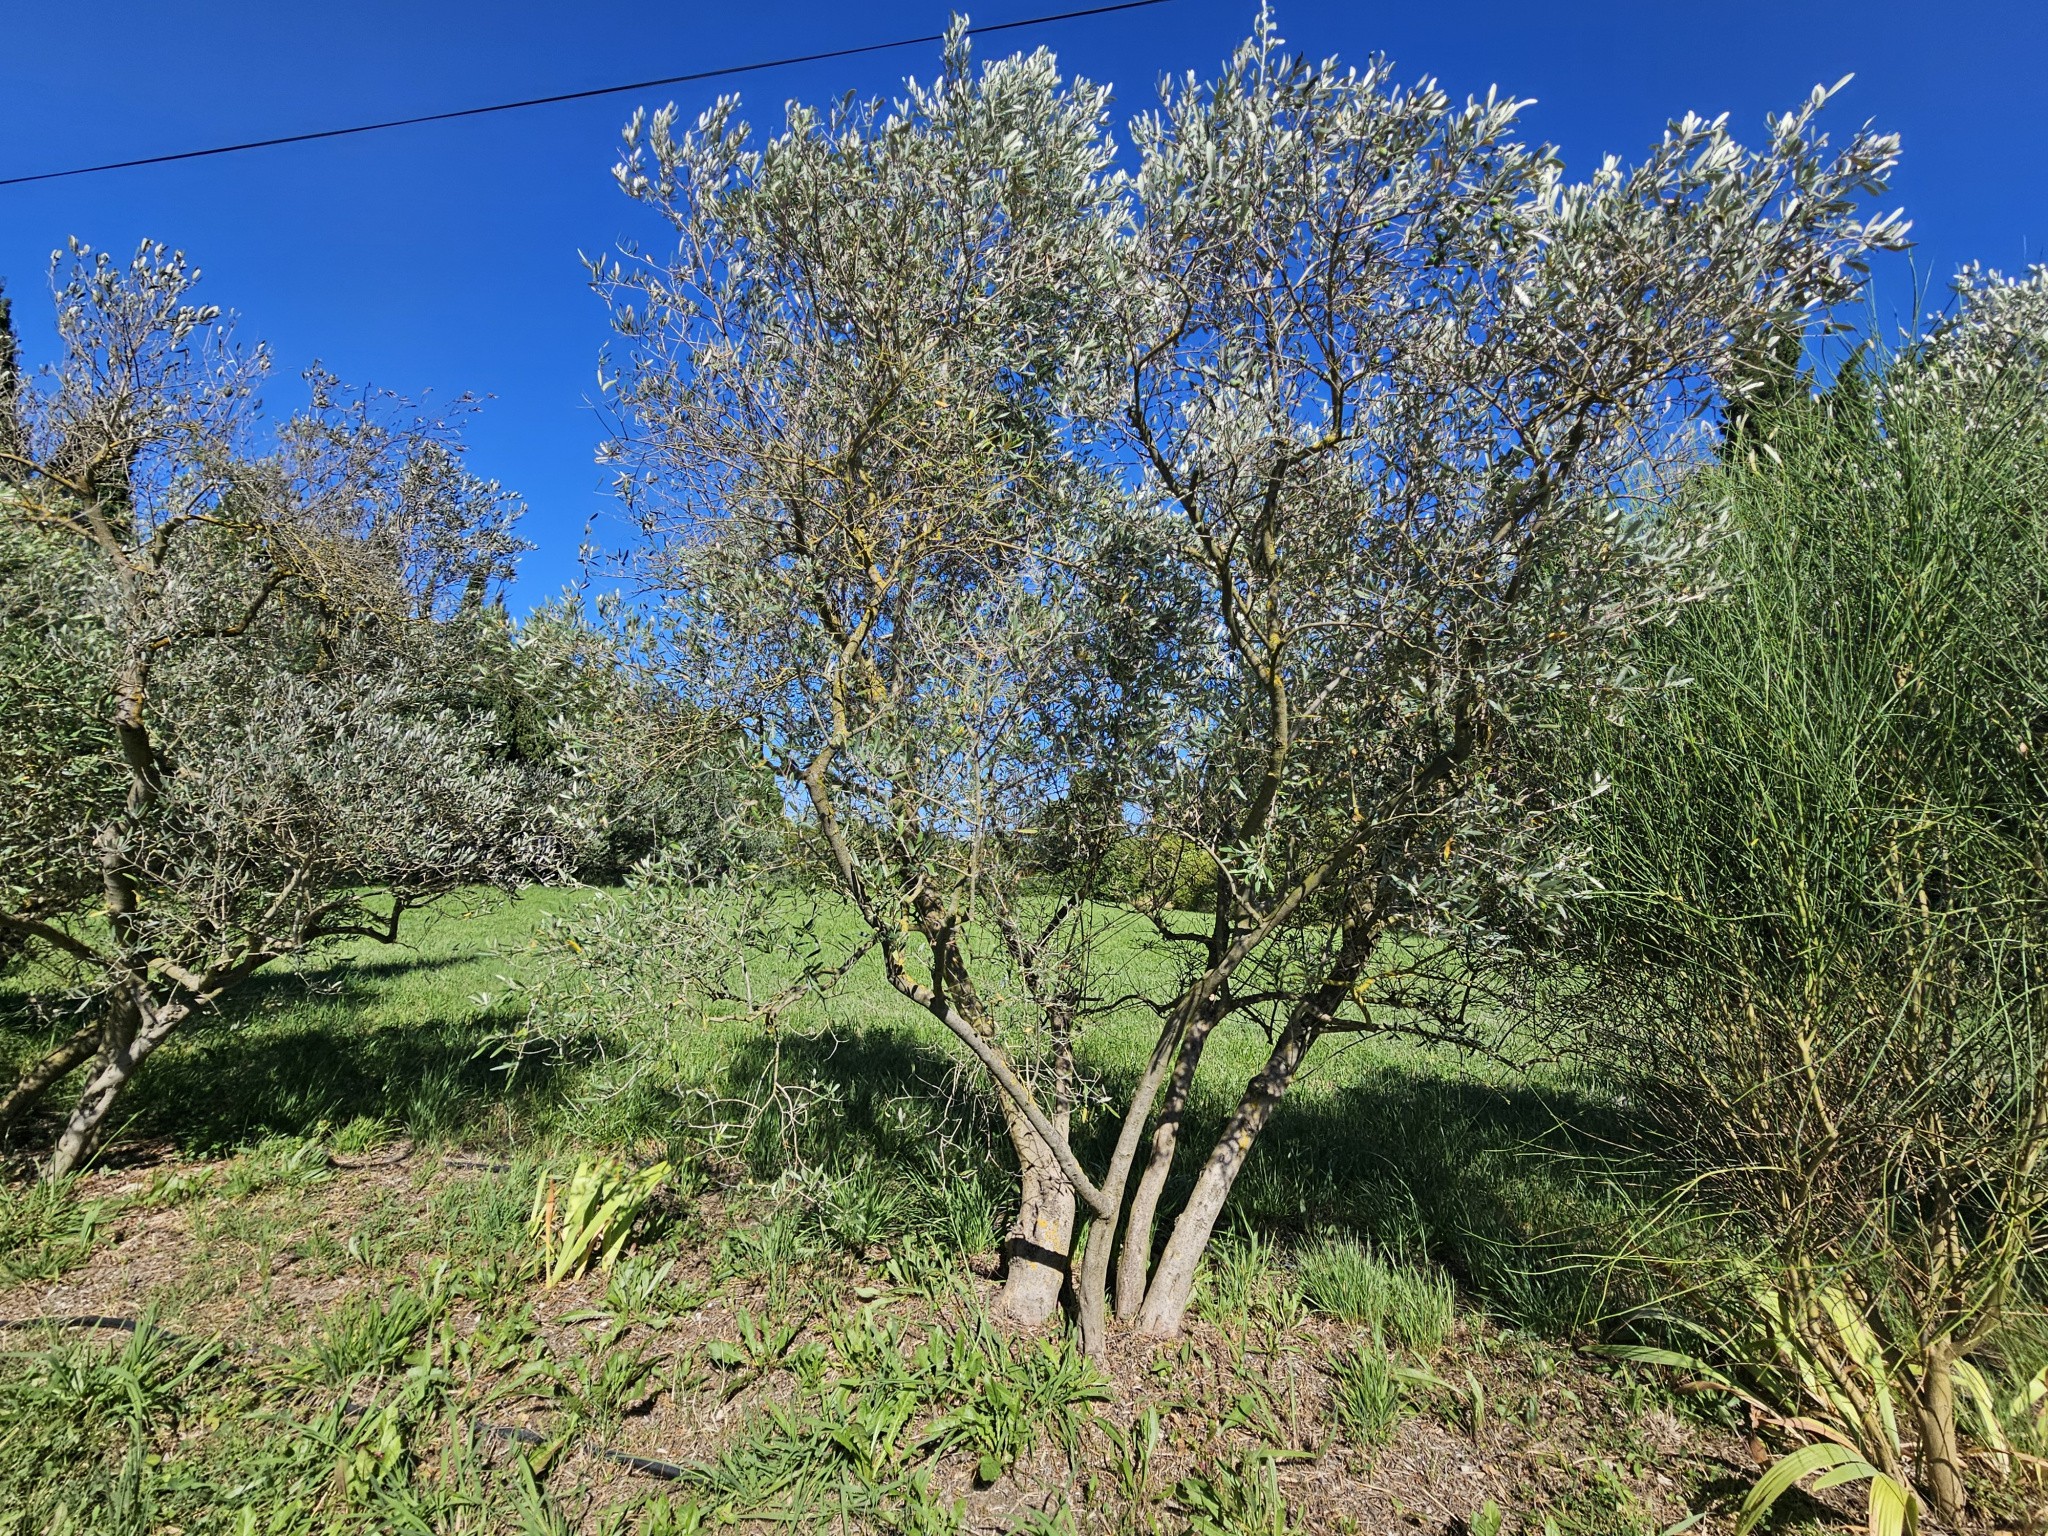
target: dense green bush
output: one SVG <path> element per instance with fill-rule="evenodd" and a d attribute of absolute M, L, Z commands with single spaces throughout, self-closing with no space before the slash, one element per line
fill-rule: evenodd
<path fill-rule="evenodd" d="M 1594 763 L 1614 781 L 1588 821 L 1603 897 L 1587 906 L 1586 988 L 1576 1001 L 1593 1064 L 1612 1076 L 1714 1210 L 1729 1213 L 1766 1260 L 1718 1298 L 1729 1332 L 1762 1339 L 1784 1409 L 1833 1421 L 1885 1475 L 1913 1475 L 1946 1518 L 1963 1499 L 1953 1400 L 1956 1364 L 1993 1341 L 2031 1263 L 2048 1255 L 2041 1162 L 2048 1142 L 2048 410 L 2039 372 L 1987 361 L 1976 300 L 1956 323 L 1880 369 L 1850 369 L 1819 399 L 1790 398 L 1747 426 L 1740 451 L 1695 481 L 1677 515 L 1729 521 L 1715 557 L 1722 590 L 1642 646 L 1643 685 L 1622 710 L 1593 724 Z M 1918 1402 L 1918 1452 L 1912 1456 L 1887 1404 L 1894 1392 Z"/>

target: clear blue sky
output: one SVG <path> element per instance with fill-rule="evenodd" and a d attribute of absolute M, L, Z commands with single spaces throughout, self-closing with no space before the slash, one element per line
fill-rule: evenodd
<path fill-rule="evenodd" d="M 474 467 L 525 493 L 535 542 L 514 606 L 527 607 L 573 577 L 585 520 L 607 511 L 590 400 L 605 326 L 577 258 L 630 234 L 659 239 L 614 190 L 608 171 L 631 98 L 616 98 L 0 191 L 0 264 L 33 356 L 48 353 L 44 267 L 68 234 L 124 255 L 145 235 L 185 248 L 207 271 L 206 291 L 273 346 L 286 379 L 316 357 L 346 378 L 442 397 L 467 389 L 495 396 L 472 434 Z M 1816 83 L 1857 74 L 1834 110 L 1842 131 L 1867 118 L 1904 135 L 1905 162 L 1892 199 L 1915 221 L 1916 265 L 1937 287 L 1965 259 L 2016 270 L 2048 253 L 2048 3 L 2014 0 L 1937 7 L 1884 1 L 1754 0 L 1377 5 L 1281 0 L 1278 21 L 1293 47 L 1354 60 L 1384 50 L 1408 78 L 1429 72 L 1459 95 L 1491 86 L 1538 100 L 1525 122 L 1581 170 L 1611 151 L 1634 156 L 1679 112 L 1728 113 L 1745 138 Z M 789 1 L 625 7 L 448 0 L 313 6 L 210 0 L 184 6 L 101 0 L 90 7 L 20 1 L 0 8 L 0 177 L 655 76 L 939 30 L 942 4 Z M 1249 27 L 1250 0 L 1181 0 L 1155 9 L 1000 35 L 985 50 L 1048 42 L 1069 71 L 1116 83 L 1126 113 L 1150 102 L 1161 72 L 1210 71 Z M 926 47 L 682 88 L 675 96 L 690 116 L 721 89 L 740 89 L 756 124 L 778 123 L 785 99 L 887 91 L 907 71 L 930 75 L 936 51 Z M 981 24 L 1061 9 L 1080 0 L 994 0 L 972 13 Z M 1912 312 L 1904 265 L 1884 272 L 1877 305 L 1887 323 Z"/>

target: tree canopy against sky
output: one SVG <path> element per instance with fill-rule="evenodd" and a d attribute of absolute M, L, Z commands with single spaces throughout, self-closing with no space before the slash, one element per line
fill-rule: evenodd
<path fill-rule="evenodd" d="M 588 410 L 604 316 L 576 287 L 579 253 L 604 251 L 635 226 L 605 180 L 622 110 L 616 98 L 419 130 L 0 191 L 0 271 L 19 300 L 31 362 L 53 359 L 57 344 L 36 291 L 49 254 L 73 234 L 115 252 L 158 237 L 190 250 L 292 368 L 320 356 L 342 377 L 378 379 L 411 396 L 437 394 L 453 379 L 496 400 L 469 431 L 479 472 L 521 488 L 534 508 L 522 526 L 537 546 L 512 593 L 515 612 L 548 600 L 573 576 L 586 521 L 608 539 L 608 487 L 590 460 L 603 429 Z M 1905 149 L 1893 192 L 1914 216 L 1917 266 L 1937 303 L 1945 276 L 1967 259 L 2017 272 L 2048 247 L 2048 160 L 2037 154 L 2036 84 L 2048 71 L 2048 40 L 2033 0 L 1993 0 L 1953 19 L 1897 0 L 1720 6 L 1711 25 L 1684 8 L 1593 0 L 1562 9 L 1484 0 L 1461 6 L 1362 7 L 1339 0 L 1289 0 L 1277 13 L 1292 42 L 1312 55 L 1389 53 L 1405 76 L 1433 72 L 1456 98 L 1499 84 L 1534 99 L 1523 132 L 1558 145 L 1574 177 L 1651 140 L 1675 111 L 1728 112 L 1739 136 L 1815 82 L 1856 74 L 1836 110 L 1901 132 Z M 898 0 L 849 8 L 802 0 L 772 7 L 684 7 L 636 15 L 630 43 L 561 9 L 456 3 L 428 9 L 380 0 L 345 14 L 233 4 L 187 13 L 113 0 L 86 74 L 73 67 L 76 33 L 62 8 L 15 8 L 0 60 L 0 175 L 176 149 L 940 30 L 946 7 Z M 1119 119 L 1146 105 L 1161 74 L 1210 68 L 1246 30 L 1250 0 L 1176 0 L 1175 5 L 1004 37 L 1053 44 L 1070 70 L 1116 85 Z M 888 92 L 906 68 L 930 69 L 931 47 L 761 74 L 746 85 L 757 103 Z M 1905 260 L 1883 264 L 1876 311 L 1885 329 L 1917 310 Z M 164 58 L 202 58 L 238 82 L 235 91 L 193 90 Z M 1006 2 L 969 8 L 980 23 L 1062 8 Z M 673 93 L 687 121 L 722 88 L 710 83 Z"/>
<path fill-rule="evenodd" d="M 620 485 L 644 533 L 638 572 L 673 624 L 677 677 L 761 741 L 904 995 L 950 1029 L 994 1078 L 1024 1178 L 1010 1305 L 1024 1317 L 1050 1310 L 1079 1200 L 1092 1225 L 1077 1289 L 1083 1330 L 1099 1342 L 1115 1237 L 1145 1128 L 1161 1110 L 1128 1228 L 1118 1301 L 1148 1331 L 1174 1332 L 1230 1182 L 1317 1037 L 1455 1015 L 1488 954 L 1534 923 L 1570 872 L 1553 835 L 1558 792 L 1524 772 L 1524 736 L 1555 693 L 1603 687 L 1629 634 L 1679 600 L 1663 526 L 1628 514 L 1630 484 L 1685 451 L 1682 432 L 1755 351 L 1856 290 L 1870 252 L 1899 242 L 1901 221 L 1858 212 L 1890 171 L 1897 141 L 1862 132 L 1836 150 L 1820 130 L 1821 88 L 1748 152 L 1717 122 L 1683 119 L 1635 166 L 1612 160 L 1581 184 L 1514 132 L 1520 104 L 1494 95 L 1457 105 L 1434 84 L 1298 59 L 1265 22 L 1214 80 L 1174 82 L 1133 130 L 1139 163 L 1112 174 L 1102 90 L 1064 80 L 1045 51 L 974 67 L 956 32 L 942 77 L 884 103 L 790 109 L 783 132 L 758 145 L 728 98 L 681 134 L 669 112 L 631 125 L 619 183 L 671 226 L 664 246 L 592 268 L 615 310 Z M 1153 911 L 1174 980 L 1125 993 L 1090 967 L 1099 920 L 1086 875 L 1047 910 L 1026 900 L 1022 851 L 1046 802 L 1090 784 L 1110 825 L 1172 835 L 1218 874 L 1210 919 Z M 1212 1027 L 1251 1020 L 1274 1042 L 1150 1270 L 1152 1207 L 1173 1161 L 1177 1106 Z M 1151 1013 L 1160 1029 L 1105 1161 L 1084 1169 L 1071 1137 L 1074 1030 L 1114 1007 Z M 1383 977 L 1392 934 L 1423 944 Z"/>
<path fill-rule="evenodd" d="M 460 889 L 546 878 L 569 861 L 562 774 L 507 754 L 494 713 L 473 701 L 486 604 L 519 554 L 517 498 L 466 471 L 451 426 L 315 373 L 311 408 L 269 425 L 258 417 L 267 353 L 239 345 L 214 307 L 193 301 L 197 274 L 179 254 L 147 245 L 125 264 L 78 246 L 56 274 L 61 363 L 30 376 L 0 370 L 0 691 L 9 727 L 0 746 L 0 930 L 76 1015 L 75 1026 L 0 1100 L 0 1125 L 19 1117 L 43 1090 L 89 1060 L 83 1088 L 46 1167 L 61 1176 L 93 1151 L 114 1105 L 153 1050 L 265 965 L 335 939 L 397 939 L 406 914 Z"/>

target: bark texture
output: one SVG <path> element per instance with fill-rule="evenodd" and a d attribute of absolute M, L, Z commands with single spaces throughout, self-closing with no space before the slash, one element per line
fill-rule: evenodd
<path fill-rule="evenodd" d="M 119 998 L 104 1027 L 97 1061 L 45 1167 L 45 1177 L 56 1180 L 78 1169 L 97 1149 L 110 1113 L 146 1058 L 186 1016 L 188 1010 L 177 1003 L 159 1009 L 137 988 Z"/>
<path fill-rule="evenodd" d="M 1213 1015 L 1207 1014 L 1193 1022 L 1176 1060 L 1174 1072 L 1154 1130 L 1146 1164 L 1135 1189 L 1126 1219 L 1116 1276 L 1115 1311 L 1119 1319 L 1128 1323 L 1139 1313 L 1145 1298 L 1158 1204 L 1171 1170 L 1177 1147 L 1178 1132 L 1206 1040 L 1214 1022 Z"/>
<path fill-rule="evenodd" d="M 1261 1071 L 1251 1080 L 1197 1179 L 1193 1192 L 1175 1224 L 1136 1318 L 1137 1331 L 1153 1337 L 1170 1337 L 1179 1333 L 1191 1295 L 1196 1270 L 1229 1193 L 1254 1142 L 1272 1118 L 1317 1032 L 1298 1012 L 1280 1036 Z"/>
<path fill-rule="evenodd" d="M 1021 1326 L 1038 1327 L 1049 1323 L 1057 1313 L 1062 1290 L 1066 1282 L 1075 1227 L 1076 1203 L 1073 1187 L 1033 1129 L 1005 1103 L 1005 1110 L 1021 1165 L 1020 1210 L 1006 1240 L 1006 1274 L 998 1309 Z M 1063 1132 L 1066 1115 L 1058 1117 Z"/>
<path fill-rule="evenodd" d="M 1920 1437 L 1918 1479 L 1928 1496 L 1934 1513 L 1943 1524 L 1956 1529 L 1962 1520 L 1966 1499 L 1955 1421 L 1953 1359 L 1948 1349 L 1936 1346 L 1926 1354 L 1917 1405 Z"/>
<path fill-rule="evenodd" d="M 85 1026 L 29 1067 L 0 1101 L 0 1135 L 5 1135 L 34 1105 L 46 1090 L 91 1056 L 99 1045 L 101 1026 L 96 1022 Z"/>

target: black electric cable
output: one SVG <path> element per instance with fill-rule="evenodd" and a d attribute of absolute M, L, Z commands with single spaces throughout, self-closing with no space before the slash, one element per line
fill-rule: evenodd
<path fill-rule="evenodd" d="M 0 178 L 1 188 L 116 170 L 205 158 L 250 150 L 350 136 L 401 127 L 447 121 L 696 82 L 771 69 L 844 58 L 942 41 L 944 33 L 919 36 L 716 68 L 662 78 L 401 118 L 60 170 Z M 984 35 L 1166 4 L 1172 0 L 1118 0 L 1112 3 L 967 28 L 968 35 Z"/>

